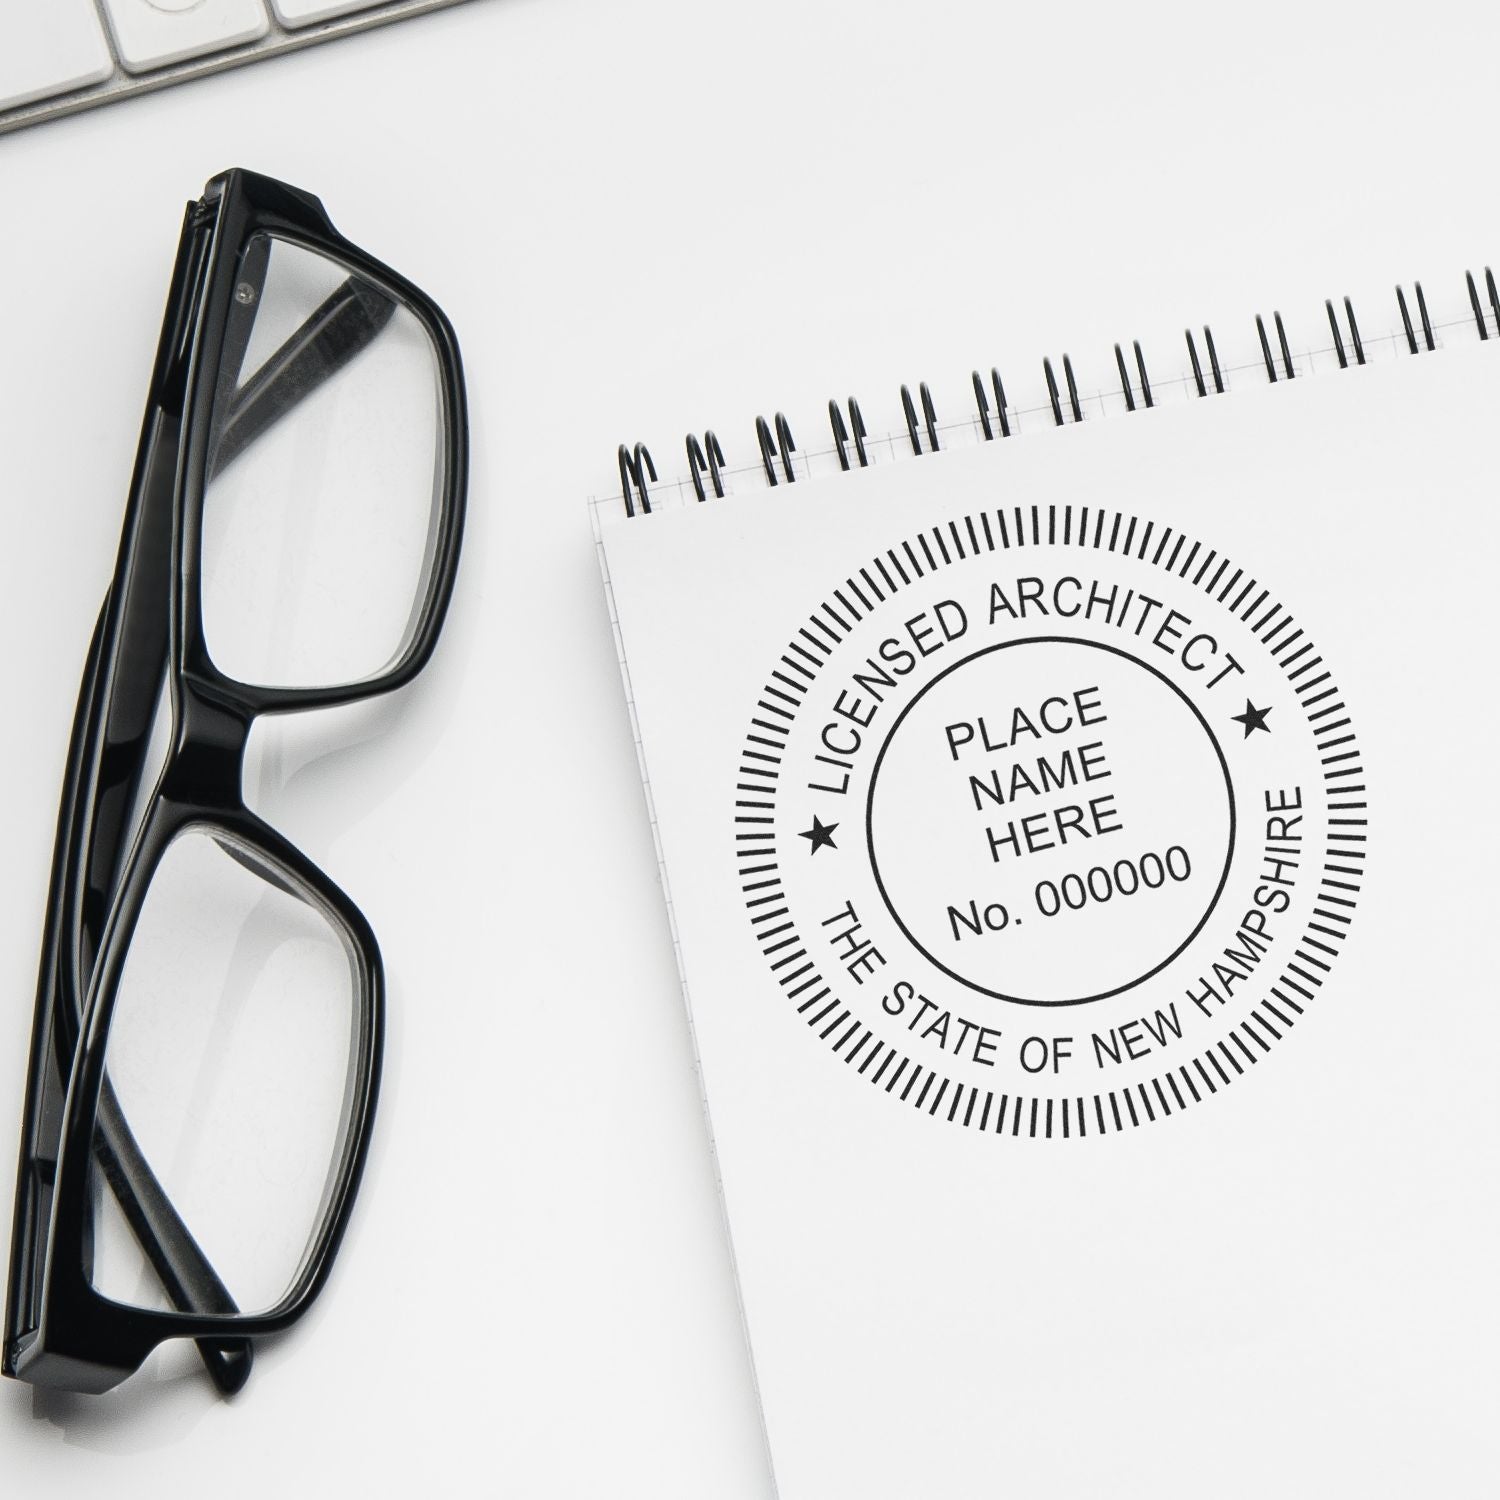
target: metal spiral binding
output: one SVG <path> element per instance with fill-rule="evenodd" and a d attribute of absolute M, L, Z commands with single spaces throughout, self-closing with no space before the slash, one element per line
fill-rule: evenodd
<path fill-rule="evenodd" d="M 1114 353 L 1128 412 L 1133 412 L 1137 409 L 1129 373 L 1120 343 L 1115 343 Z M 1152 408 L 1154 403 L 1140 342 L 1136 339 L 1133 343 L 1133 350 L 1140 381 L 1144 406 L 1148 409 Z"/>
<path fill-rule="evenodd" d="M 858 464 L 861 468 L 869 466 L 865 446 L 866 426 L 857 400 L 851 396 L 848 400 L 849 421 L 847 427 L 836 400 L 830 400 L 828 404 L 830 420 L 841 469 L 846 472 L 851 469 L 846 448 L 852 431 Z"/>
<path fill-rule="evenodd" d="M 933 401 L 927 382 L 921 382 L 919 388 L 921 407 L 929 444 L 929 452 L 939 452 L 939 442 L 937 432 L 937 420 Z M 921 456 L 923 452 L 919 436 L 917 414 L 909 386 L 902 384 L 900 394 L 905 420 L 914 455 Z"/>
<path fill-rule="evenodd" d="M 1278 377 L 1263 318 L 1258 314 L 1255 320 L 1265 366 L 1270 383 L 1275 383 Z M 1286 333 L 1280 313 L 1276 311 L 1273 316 L 1282 358 L 1285 378 L 1290 381 L 1295 375 Z"/>
<path fill-rule="evenodd" d="M 1465 271 L 1466 287 L 1480 337 L 1482 341 L 1487 340 L 1489 336 L 1480 304 L 1477 288 L 1472 272 Z"/>
<path fill-rule="evenodd" d="M 1351 300 L 1345 295 L 1343 301 L 1351 342 L 1358 365 L 1363 366 L 1366 362 L 1365 354 Z M 1333 337 L 1335 350 L 1341 369 L 1348 369 L 1348 359 L 1332 300 L 1325 299 L 1325 308 Z"/>
<path fill-rule="evenodd" d="M 1064 417 L 1060 401 L 1059 389 L 1050 359 L 1043 360 L 1044 373 L 1056 426 L 1064 426 Z M 1065 379 L 1068 391 L 1069 402 L 1074 422 L 1083 422 L 1083 417 L 1075 377 L 1069 355 L 1063 354 L 1063 362 Z"/>
<path fill-rule="evenodd" d="M 627 517 L 633 517 L 635 513 L 630 490 L 633 483 L 640 502 L 642 513 L 649 514 L 651 510 L 649 495 L 643 475 L 643 467 L 652 482 L 657 482 L 657 475 L 650 453 L 642 443 L 637 443 L 632 451 L 623 444 L 619 445 L 618 456 L 621 485 Z"/>
<path fill-rule="evenodd" d="M 1202 331 L 1210 362 L 1215 393 L 1224 394 L 1225 387 L 1211 330 L 1205 325 Z M 1194 380 L 1198 396 L 1203 397 L 1208 394 L 1193 334 L 1190 329 L 1185 331 L 1185 338 L 1190 357 Z"/>
<path fill-rule="evenodd" d="M 769 422 L 763 415 L 755 418 L 756 443 L 767 486 L 796 482 L 795 441 L 787 417 L 778 411 Z M 689 478 L 698 501 L 725 497 L 727 464 L 722 443 L 711 429 L 685 438 Z M 871 464 L 867 427 L 858 401 L 851 395 L 844 403 L 828 401 L 828 418 L 840 471 Z M 998 368 L 991 367 L 987 381 L 977 368 L 970 373 L 978 430 L 985 443 L 1014 435 L 1013 415 Z M 906 436 L 913 455 L 924 456 L 942 448 L 936 403 L 926 381 L 916 387 L 899 387 Z M 628 517 L 652 512 L 649 485 L 658 481 L 650 450 L 639 443 L 618 448 L 621 493 Z M 1112 346 L 1120 393 L 1127 414 L 1157 405 L 1140 340 L 1131 341 L 1129 357 L 1122 343 Z M 1227 384 L 1212 330 L 1203 324 L 1200 343 L 1190 327 L 1183 332 L 1191 369 L 1189 388 L 1199 397 L 1226 393 Z M 1260 314 L 1254 319 L 1263 370 L 1271 383 L 1295 379 L 1298 373 L 1283 315 L 1274 310 L 1269 324 Z M 1056 427 L 1084 421 L 1083 403 L 1071 356 L 1063 353 L 1061 383 L 1051 357 L 1042 360 L 1049 408 Z M 1342 297 L 1342 319 L 1332 297 L 1323 302 L 1333 350 L 1341 370 L 1367 364 L 1367 352 L 1350 297 Z M 1416 317 L 1403 285 L 1395 288 L 1405 350 L 1412 355 L 1437 349 L 1436 333 L 1421 282 L 1411 283 Z M 1491 268 L 1483 268 L 1483 289 L 1474 272 L 1464 272 L 1468 303 L 1480 340 L 1500 339 L 1500 287 Z"/>
<path fill-rule="evenodd" d="M 1415 282 L 1414 287 L 1426 349 L 1434 352 L 1436 345 L 1423 290 L 1420 282 Z M 1397 299 L 1410 354 L 1417 354 L 1419 350 L 1403 288 L 1399 284 L 1396 288 Z"/>
<path fill-rule="evenodd" d="M 984 437 L 986 441 L 994 440 L 994 431 L 990 419 L 990 407 L 979 371 L 975 369 L 972 373 L 972 382 Z M 1005 393 L 998 370 L 992 367 L 991 378 L 995 399 L 995 410 L 1002 438 L 1011 436 L 1011 429 L 1008 418 Z"/>
<path fill-rule="evenodd" d="M 774 416 L 774 438 L 770 427 L 762 415 L 756 418 L 756 432 L 759 449 L 769 485 L 774 488 L 778 483 L 773 459 L 779 454 L 787 483 L 794 483 L 796 477 L 790 456 L 796 447 L 788 421 L 780 411 Z"/>
<path fill-rule="evenodd" d="M 1487 340 L 1489 336 L 1486 328 L 1484 315 L 1480 307 L 1478 295 L 1472 273 L 1466 271 L 1465 276 L 1470 299 L 1481 340 Z M 1488 299 L 1496 320 L 1497 336 L 1500 336 L 1500 296 L 1497 292 L 1496 279 L 1491 269 L 1486 267 L 1484 273 Z"/>
<path fill-rule="evenodd" d="M 707 497 L 702 482 L 702 474 L 706 470 L 709 474 L 715 497 L 722 499 L 725 494 L 721 471 L 725 463 L 724 455 L 718 438 L 712 430 L 706 430 L 701 445 L 698 438 L 692 434 L 687 435 L 685 442 L 691 479 L 699 503 L 705 501 Z"/>

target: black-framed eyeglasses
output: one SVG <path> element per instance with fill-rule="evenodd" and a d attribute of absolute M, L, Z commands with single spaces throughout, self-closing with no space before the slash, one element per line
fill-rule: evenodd
<path fill-rule="evenodd" d="M 441 627 L 457 569 L 468 467 L 465 397 L 458 347 L 447 318 L 421 291 L 338 235 L 317 198 L 239 169 L 212 180 L 184 221 L 113 578 L 88 653 L 67 761 L 45 925 L 16 1192 L 3 1357 L 3 1373 L 49 1387 L 101 1392 L 128 1376 L 163 1339 L 191 1337 L 220 1389 L 237 1390 L 250 1373 L 252 1338 L 290 1326 L 323 1286 L 349 1215 L 370 1138 L 383 1040 L 381 955 L 367 920 L 331 879 L 245 805 L 241 767 L 256 717 L 349 703 L 400 687 L 427 663 Z M 166 729 L 163 765 L 153 780 L 153 740 Z"/>

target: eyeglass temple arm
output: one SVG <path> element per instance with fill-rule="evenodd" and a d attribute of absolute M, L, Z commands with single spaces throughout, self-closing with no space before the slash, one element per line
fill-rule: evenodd
<path fill-rule="evenodd" d="M 101 1095 L 94 1147 L 96 1158 L 130 1228 L 178 1311 L 231 1315 L 240 1310 L 161 1186 L 131 1132 L 107 1077 Z M 153 704 L 165 664 L 164 621 L 155 627 L 140 618 L 150 581 L 136 578 L 146 589 L 127 589 L 124 613 L 127 621 L 117 667 L 128 697 Z M 88 861 L 95 867 L 118 868 L 125 825 L 122 810 L 130 806 L 144 766 L 150 722 L 117 747 L 126 784 L 96 816 Z M 244 1386 L 253 1365 L 252 1344 L 247 1338 L 197 1339 L 199 1355 L 217 1388 L 231 1395 Z M 110 601 L 106 599 L 91 648 L 79 715 L 103 712 L 96 695 L 105 623 Z M 82 776 L 81 760 L 93 735 L 76 736 L 70 757 L 69 784 Z M 51 979 L 54 1007 L 80 1004 L 60 992 L 56 969 Z M 145 524 L 149 525 L 157 496 L 147 492 Z"/>
<path fill-rule="evenodd" d="M 397 304 L 369 283 L 352 276 L 333 292 L 238 391 L 233 388 L 244 354 L 261 287 L 244 278 L 249 259 L 248 253 L 237 285 L 248 292 L 246 305 L 235 302 L 225 337 L 219 388 L 219 402 L 228 401 L 226 418 L 218 424 L 207 476 L 211 481 L 260 436 L 370 345 L 393 317 Z"/>
<path fill-rule="evenodd" d="M 112 1086 L 106 1078 L 100 1101 L 94 1154 L 134 1235 L 176 1309 L 202 1314 L 235 1315 L 238 1307 L 155 1177 L 127 1124 Z M 253 1365 L 252 1347 L 248 1338 L 202 1339 L 195 1341 L 201 1358 L 218 1389 L 231 1395 L 244 1386 Z"/>

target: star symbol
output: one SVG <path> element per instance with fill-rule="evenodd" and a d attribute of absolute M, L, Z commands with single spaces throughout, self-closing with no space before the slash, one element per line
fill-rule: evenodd
<path fill-rule="evenodd" d="M 1245 714 L 1232 716 L 1233 721 L 1242 723 L 1245 727 L 1245 739 L 1255 730 L 1270 732 L 1265 718 L 1272 711 L 1270 707 L 1257 709 L 1247 698 Z"/>
<path fill-rule="evenodd" d="M 821 847 L 837 848 L 832 836 L 838 824 L 824 824 L 814 815 L 812 829 L 799 833 L 799 836 L 809 840 L 811 844 L 811 853 L 815 854 Z"/>

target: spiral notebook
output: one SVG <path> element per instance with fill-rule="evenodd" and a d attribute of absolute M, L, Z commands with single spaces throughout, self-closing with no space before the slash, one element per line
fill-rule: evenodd
<path fill-rule="evenodd" d="M 1489 1434 L 1498 1402 L 1496 990 L 1490 964 L 1497 895 L 1491 752 L 1500 722 L 1489 674 L 1499 539 L 1493 424 L 1500 405 L 1500 300 L 1473 277 L 1450 298 L 1401 290 L 1379 338 L 1331 302 L 1301 339 L 1291 319 L 1247 322 L 1238 360 L 1206 329 L 1163 357 L 1136 346 L 1007 385 L 998 371 L 890 400 L 890 436 L 855 402 L 689 438 L 680 477 L 640 448 L 620 450 L 622 490 L 594 507 L 772 1462 L 781 1500 L 1008 1494 L 1063 1497 L 1480 1494 L 1493 1484 Z"/>

